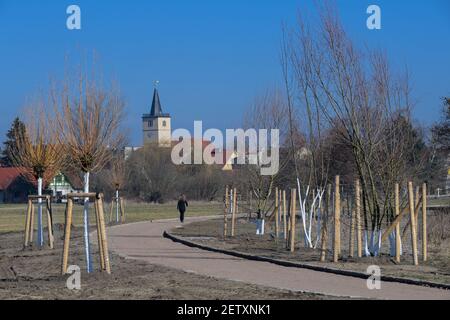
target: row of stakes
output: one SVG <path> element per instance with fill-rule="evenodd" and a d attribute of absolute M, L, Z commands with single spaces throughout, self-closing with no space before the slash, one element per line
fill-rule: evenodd
<path fill-rule="evenodd" d="M 395 239 L 395 260 L 399 263 L 401 259 L 401 234 L 400 227 L 402 219 L 409 213 L 409 218 L 403 233 L 410 227 L 412 253 L 414 265 L 419 265 L 418 242 L 419 214 L 422 210 L 422 261 L 426 262 L 428 258 L 427 241 L 427 187 L 424 183 L 421 188 L 417 187 L 414 195 L 413 183 L 409 181 L 407 185 L 408 203 L 402 210 L 400 200 L 400 186 L 396 183 L 394 192 L 395 218 L 381 237 L 381 243 L 385 242 L 393 234 Z M 276 188 L 275 195 L 275 205 L 274 212 L 268 217 L 268 223 L 275 219 L 275 238 L 278 239 L 281 230 L 287 247 L 293 253 L 295 248 L 295 241 L 297 190 L 292 188 L 288 205 L 286 199 L 286 191 L 282 191 Z M 351 217 L 350 252 L 350 257 L 353 257 L 355 241 L 358 259 L 363 256 L 361 207 L 361 186 L 359 180 L 355 180 L 355 209 Z M 224 216 L 223 233 L 224 239 L 228 236 L 235 237 L 236 219 L 238 211 L 238 194 L 236 188 L 230 188 L 226 186 L 225 191 Z M 340 177 L 336 175 L 333 205 L 334 218 L 333 247 L 333 261 L 337 263 L 341 255 L 341 208 Z M 259 217 L 257 234 L 264 234 L 264 218 Z M 321 261 L 325 261 L 326 249 L 326 239 L 321 246 Z M 231 213 L 231 235 L 228 230 L 228 217 Z M 329 185 L 327 193 L 331 193 L 331 185 Z M 323 238 L 327 238 L 327 234 L 322 233 Z M 322 232 L 327 232 L 326 228 L 322 228 Z M 284 225 L 282 230 L 280 224 Z"/>
<path fill-rule="evenodd" d="M 63 275 L 67 273 L 68 266 L 70 242 L 72 227 L 74 199 L 79 198 L 85 198 L 94 203 L 99 251 L 100 265 L 100 270 L 110 274 L 111 270 L 108 248 L 105 219 L 103 205 L 103 195 L 95 193 L 77 193 L 77 194 L 67 194 L 67 203 L 65 213 L 64 240 L 62 259 L 61 272 Z M 39 239 L 43 235 L 39 231 L 42 226 L 42 205 L 44 207 L 48 232 L 48 245 L 50 249 L 54 249 L 53 215 L 52 208 L 51 195 L 32 195 L 28 197 L 28 204 L 25 222 L 25 231 L 24 248 L 30 247 L 33 241 L 34 233 L 35 215 L 35 204 L 37 204 L 40 211 L 38 217 L 38 240 L 41 247 L 43 244 L 43 239 Z M 112 201 L 110 208 L 110 222 L 112 221 L 113 215 L 114 204 L 116 204 L 116 222 L 125 222 L 125 211 L 123 199 L 117 196 Z"/>

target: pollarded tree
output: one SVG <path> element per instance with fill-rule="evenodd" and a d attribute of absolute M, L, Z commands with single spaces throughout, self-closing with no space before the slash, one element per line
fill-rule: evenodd
<path fill-rule="evenodd" d="M 50 115 L 45 113 L 46 107 L 46 103 L 36 103 L 29 106 L 26 111 L 26 119 L 24 124 L 19 123 L 17 118 L 12 133 L 14 144 L 9 144 L 9 150 L 12 164 L 16 166 L 25 168 L 31 172 L 33 176 L 37 181 L 37 195 L 42 196 L 44 181 L 50 181 L 61 168 L 64 161 L 62 146 L 58 141 L 57 134 L 54 127 L 55 122 Z M 38 216 L 38 235 L 37 240 L 39 246 L 43 246 L 42 204 L 42 199 L 39 199 Z M 27 174 L 23 177 L 28 178 L 31 176 Z"/>
<path fill-rule="evenodd" d="M 64 146 L 64 151 L 70 160 L 69 164 L 75 169 L 82 172 L 84 176 L 84 192 L 89 193 L 89 182 L 90 174 L 101 170 L 112 158 L 114 153 L 121 147 L 124 140 L 120 127 L 123 116 L 124 103 L 117 91 L 114 87 L 104 88 L 94 79 L 90 79 L 84 74 L 80 74 L 76 81 L 67 80 L 61 90 L 54 89 L 54 104 L 57 111 L 57 122 L 60 134 L 60 143 Z M 89 200 L 85 198 L 84 216 L 84 225 L 85 251 L 87 260 L 87 270 L 91 273 L 92 267 L 90 254 L 89 227 Z"/>

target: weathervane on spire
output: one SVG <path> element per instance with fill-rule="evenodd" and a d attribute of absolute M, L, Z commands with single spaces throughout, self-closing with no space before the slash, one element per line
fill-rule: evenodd
<path fill-rule="evenodd" d="M 154 82 L 153 80 L 154 87 L 156 90 L 160 82 L 159 80 L 155 80 Z"/>

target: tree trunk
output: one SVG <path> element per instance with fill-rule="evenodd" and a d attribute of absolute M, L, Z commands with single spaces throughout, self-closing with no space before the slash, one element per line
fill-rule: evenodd
<path fill-rule="evenodd" d="M 120 190 L 116 189 L 116 196 L 115 194 L 116 198 L 116 223 L 119 223 L 119 191 Z"/>
<path fill-rule="evenodd" d="M 37 243 L 38 247 L 43 247 L 44 243 L 43 236 L 43 224 L 42 205 L 42 200 L 40 197 L 38 200 L 38 228 L 37 232 L 38 234 L 37 239 Z M 42 196 L 43 182 L 43 180 L 41 176 L 39 179 L 38 177 L 38 196 Z"/>
<path fill-rule="evenodd" d="M 89 221 L 89 198 L 85 198 L 84 203 L 83 217 L 84 225 L 84 231 L 85 251 L 86 259 L 87 271 L 88 273 L 92 272 L 92 265 L 90 247 L 90 243 L 89 228 L 90 230 Z M 84 176 L 84 191 L 85 193 L 89 193 L 89 181 L 90 173 L 85 171 Z"/>

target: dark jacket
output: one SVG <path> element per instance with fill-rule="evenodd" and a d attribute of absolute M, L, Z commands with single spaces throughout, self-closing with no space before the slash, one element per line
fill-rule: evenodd
<path fill-rule="evenodd" d="M 186 207 L 188 207 L 188 202 L 185 200 L 180 199 L 178 202 L 177 207 L 177 208 L 180 212 L 184 212 L 186 211 Z"/>

